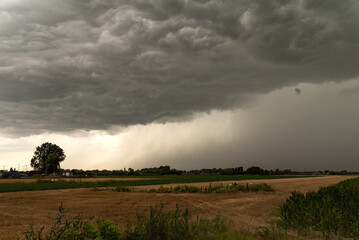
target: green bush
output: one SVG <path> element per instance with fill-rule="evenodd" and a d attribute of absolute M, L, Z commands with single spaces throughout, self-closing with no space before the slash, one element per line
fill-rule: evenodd
<path fill-rule="evenodd" d="M 74 240 L 82 239 L 81 236 L 82 235 L 79 230 L 76 230 L 72 228 L 63 233 L 61 237 L 58 239 Z"/>
<path fill-rule="evenodd" d="M 70 220 L 66 219 L 66 215 L 67 211 L 60 204 L 58 217 L 56 221 L 49 231 L 45 231 L 44 227 L 43 227 L 36 231 L 31 225 L 30 229 L 25 233 L 25 238 L 28 240 L 52 240 L 56 239 L 63 240 L 118 240 L 122 239 L 121 233 L 117 226 L 112 222 L 110 220 L 106 220 L 98 223 L 98 229 L 92 224 L 91 220 L 84 222 L 81 215 L 77 215 L 75 218 Z"/>
<path fill-rule="evenodd" d="M 99 225 L 98 229 L 100 233 L 101 239 L 112 240 L 116 240 L 121 239 L 121 233 L 115 223 L 107 219 L 102 222 L 99 223 Z"/>
<path fill-rule="evenodd" d="M 100 239 L 100 234 L 101 236 L 100 230 L 95 227 L 91 221 L 87 221 L 83 226 L 83 235 L 84 239 Z"/>
<path fill-rule="evenodd" d="M 274 190 L 271 186 L 265 183 L 261 184 L 257 184 L 249 185 L 248 184 L 247 191 L 253 192 L 262 191 L 266 191 L 273 192 Z"/>
<path fill-rule="evenodd" d="M 306 235 L 310 231 L 320 231 L 325 237 L 329 238 L 333 236 L 339 237 L 358 238 L 359 234 L 359 178 L 347 180 L 335 185 L 321 188 L 316 192 L 309 192 L 305 194 L 298 192 L 292 192 L 292 195 L 287 199 L 286 203 L 281 206 L 279 215 L 280 219 L 277 224 L 284 229 L 296 229 L 299 234 Z"/>

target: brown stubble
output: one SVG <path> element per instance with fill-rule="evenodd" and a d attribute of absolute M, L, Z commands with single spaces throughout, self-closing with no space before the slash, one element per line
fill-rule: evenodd
<path fill-rule="evenodd" d="M 181 208 L 188 208 L 193 214 L 211 218 L 221 215 L 232 221 L 236 227 L 252 230 L 260 226 L 264 226 L 271 219 L 278 208 L 294 190 L 304 192 L 316 190 L 320 187 L 335 184 L 353 176 L 326 176 L 325 177 L 286 179 L 237 181 L 241 184 L 252 183 L 268 183 L 276 190 L 274 192 L 231 193 L 219 194 L 170 194 L 140 193 L 136 192 L 128 193 L 109 191 L 92 191 L 88 189 L 55 190 L 9 193 L 0 193 L 0 235 L 6 239 L 14 239 L 22 234 L 32 224 L 37 230 L 42 226 L 49 227 L 54 223 L 60 203 L 69 211 L 69 217 L 73 217 L 80 212 L 85 220 L 94 215 L 95 219 L 111 219 L 123 227 L 128 220 L 135 221 L 136 212 L 141 212 L 150 206 L 155 206 L 162 202 L 166 209 L 175 209 L 176 203 Z M 208 186 L 208 183 L 196 183 L 191 185 Z M 213 184 L 228 184 L 231 182 L 218 182 Z"/>

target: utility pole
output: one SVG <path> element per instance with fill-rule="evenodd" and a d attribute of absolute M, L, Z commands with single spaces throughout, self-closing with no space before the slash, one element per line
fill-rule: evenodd
<path fill-rule="evenodd" d="M 2 165 L 3 167 L 4 172 L 5 170 L 6 165 Z"/>

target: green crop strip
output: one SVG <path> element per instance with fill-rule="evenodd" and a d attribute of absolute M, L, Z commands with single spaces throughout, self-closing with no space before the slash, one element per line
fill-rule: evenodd
<path fill-rule="evenodd" d="M 99 181 L 93 182 L 87 182 L 84 178 L 81 182 L 75 181 L 68 181 L 60 180 L 56 181 L 46 180 L 40 180 L 28 183 L 21 182 L 9 183 L 0 183 L 0 193 L 24 191 L 45 190 L 67 189 L 82 188 L 110 187 L 131 186 L 159 185 L 164 184 L 178 183 L 179 184 L 204 182 L 227 181 L 253 180 L 268 179 L 298 178 L 307 177 L 311 177 L 313 176 L 283 175 L 260 176 L 258 175 L 181 175 L 177 176 L 169 175 L 163 175 L 159 176 L 144 177 L 142 180 L 132 180 L 116 181 L 116 177 L 114 180 Z"/>

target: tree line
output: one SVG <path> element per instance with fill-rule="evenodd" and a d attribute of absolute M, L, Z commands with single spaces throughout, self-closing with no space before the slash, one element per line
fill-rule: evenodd
<path fill-rule="evenodd" d="M 289 169 L 283 170 L 275 169 L 277 170 L 266 170 L 259 167 L 254 166 L 250 167 L 246 170 L 243 170 L 243 167 L 229 168 L 222 169 L 222 168 L 203 169 L 197 170 L 181 170 L 173 169 L 169 166 L 159 166 L 161 167 L 145 168 L 135 170 L 131 168 L 122 170 L 97 170 L 67 169 L 63 171 L 68 172 L 73 176 L 89 177 L 92 176 L 113 176 L 120 175 L 135 176 L 158 175 L 171 175 L 194 174 L 206 174 L 229 175 L 240 175 L 244 174 L 253 175 L 274 175 L 293 174 L 297 174 L 297 172 L 294 172 Z"/>
<path fill-rule="evenodd" d="M 195 170 L 181 170 L 173 169 L 169 166 L 164 166 L 148 168 L 136 169 L 131 168 L 120 170 L 98 170 L 66 169 L 61 169 L 60 164 L 66 157 L 64 150 L 55 144 L 46 142 L 36 148 L 30 164 L 34 169 L 34 171 L 30 171 L 30 175 L 40 174 L 44 175 L 53 174 L 60 174 L 65 172 L 74 176 L 78 176 L 82 177 L 89 176 L 100 176 L 123 175 L 133 176 L 148 175 L 165 175 L 200 174 L 236 175 L 246 174 L 257 175 L 273 175 L 296 174 L 301 174 L 305 173 L 310 174 L 349 174 L 345 171 L 331 171 L 327 170 L 323 171 L 307 172 L 296 172 L 289 169 L 280 170 L 280 169 L 271 170 L 263 169 L 257 166 L 251 166 L 245 170 L 242 166 L 231 168 L 215 168 Z"/>

